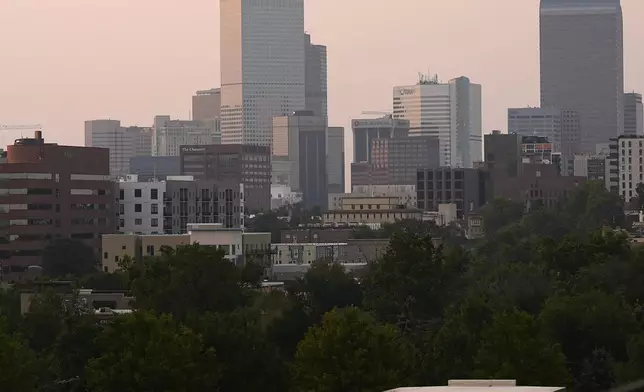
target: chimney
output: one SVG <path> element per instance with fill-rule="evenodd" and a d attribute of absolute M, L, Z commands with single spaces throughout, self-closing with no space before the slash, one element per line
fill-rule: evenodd
<path fill-rule="evenodd" d="M 38 130 L 36 130 L 35 133 L 35 140 L 42 140 L 42 131 Z"/>

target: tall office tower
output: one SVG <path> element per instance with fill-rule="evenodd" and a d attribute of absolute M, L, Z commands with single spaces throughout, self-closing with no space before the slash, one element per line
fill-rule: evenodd
<path fill-rule="evenodd" d="M 115 176 L 123 176 L 129 174 L 130 159 L 139 156 L 147 156 L 151 155 L 152 149 L 152 130 L 148 128 L 134 127 L 122 127 L 119 120 L 94 120 L 85 122 L 85 147 L 96 147 L 109 149 L 110 173 Z"/>
<path fill-rule="evenodd" d="M 158 156 L 180 156 L 180 147 L 186 145 L 203 145 L 220 144 L 221 140 L 220 131 L 215 120 L 192 121 L 178 120 L 172 120 L 169 116 L 161 115 L 154 118 L 153 136 L 152 145 L 153 155 Z"/>
<path fill-rule="evenodd" d="M 327 93 L 327 50 L 326 46 L 312 44 L 310 35 L 305 33 L 305 54 L 306 58 L 305 67 L 305 104 L 306 110 L 313 111 L 315 116 L 323 117 L 328 124 L 328 111 L 327 104 L 328 100 Z"/>
<path fill-rule="evenodd" d="M 439 83 L 437 79 L 421 78 L 418 84 L 410 86 L 394 87 L 393 94 L 393 116 L 397 119 L 405 119 L 410 121 L 410 129 L 409 134 L 413 136 L 431 136 L 438 137 L 440 141 L 440 161 L 442 166 L 472 168 L 474 163 L 482 161 L 482 126 L 481 85 L 472 83 L 465 76 L 450 80 L 448 83 Z"/>
<path fill-rule="evenodd" d="M 192 119 L 197 121 L 214 120 L 218 121 L 220 117 L 221 101 L 221 89 L 217 88 L 213 88 L 213 89 L 197 91 L 195 95 L 192 98 Z"/>
<path fill-rule="evenodd" d="M 354 148 L 353 155 L 353 163 L 371 162 L 371 152 L 372 140 L 380 138 L 384 138 L 403 137 L 409 135 L 410 122 L 407 120 L 393 119 L 391 115 L 376 119 L 356 119 L 352 120 L 353 143 Z"/>
<path fill-rule="evenodd" d="M 510 108 L 508 111 L 508 133 L 515 133 L 521 136 L 539 136 L 548 138 L 549 141 L 553 143 L 554 151 L 562 153 L 566 159 L 572 159 L 575 155 L 580 153 L 579 144 L 580 133 L 578 112 L 572 111 L 561 110 L 554 108 Z"/>
<path fill-rule="evenodd" d="M 288 115 L 305 108 L 305 75 L 304 0 L 220 0 L 221 56 L 221 127 L 223 144 L 247 144 L 271 146 L 273 117 Z"/>
<path fill-rule="evenodd" d="M 326 130 L 326 122 L 324 118 L 317 116 L 311 111 L 300 111 L 288 116 L 276 117 L 273 121 L 273 143 L 272 154 L 273 172 L 278 167 L 281 172 L 277 177 L 287 178 L 287 183 L 293 190 L 302 192 L 304 205 L 308 208 L 317 206 L 325 210 L 328 199 L 327 183 Z M 275 163 L 285 163 L 276 167 Z"/>
<path fill-rule="evenodd" d="M 623 99 L 624 86 L 623 77 L 623 27 L 620 0 L 541 0 L 540 13 L 541 107 L 579 111 L 581 134 L 579 145 L 579 152 L 594 152 L 598 143 L 605 143 L 623 133 L 624 124 Z"/>
<path fill-rule="evenodd" d="M 345 167 L 344 132 L 344 127 L 327 127 L 327 164 L 328 186 L 328 193 L 344 193 L 345 187 Z"/>
<path fill-rule="evenodd" d="M 641 94 L 632 92 L 624 94 L 624 135 L 644 135 L 644 108 Z"/>

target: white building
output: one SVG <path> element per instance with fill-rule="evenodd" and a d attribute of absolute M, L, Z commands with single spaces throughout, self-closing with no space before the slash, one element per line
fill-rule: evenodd
<path fill-rule="evenodd" d="M 213 246 L 223 250 L 226 254 L 225 258 L 234 262 L 243 257 L 244 253 L 243 244 L 243 229 L 239 228 L 225 228 L 220 224 L 215 223 L 211 224 L 188 224 L 188 233 L 193 244 L 196 243 L 203 246 Z"/>
<path fill-rule="evenodd" d="M 157 156 L 180 156 L 180 146 L 190 145 L 188 146 L 220 144 L 221 138 L 217 120 L 192 121 L 178 120 L 171 120 L 170 116 L 155 116 L 154 121 L 152 146 L 153 154 Z"/>
<path fill-rule="evenodd" d="M 108 148 L 110 151 L 110 174 L 117 176 L 123 176 L 129 173 L 130 159 L 137 156 L 147 156 L 151 155 L 152 149 L 152 131 L 150 128 L 132 127 L 122 127 L 120 121 L 116 120 L 93 120 L 85 122 L 85 147 L 93 147 Z"/>
<path fill-rule="evenodd" d="M 408 387 L 403 387 L 389 390 L 384 392 L 559 392 L 563 392 L 567 388 L 561 387 L 529 386 L 517 386 L 516 380 L 449 380 L 448 386 Z"/>
<path fill-rule="evenodd" d="M 448 83 L 440 83 L 435 80 L 421 80 L 417 85 L 395 87 L 393 91 L 393 116 L 397 119 L 405 119 L 410 121 L 410 135 L 421 136 L 434 136 L 440 139 L 440 158 L 441 166 L 472 168 L 474 162 L 482 161 L 482 126 L 481 85 L 471 83 L 465 76 L 450 80 Z"/>
<path fill-rule="evenodd" d="M 119 181 L 119 232 L 124 233 L 149 234 L 163 234 L 163 196 L 166 190 L 166 182 L 139 182 L 137 175 L 129 175 Z"/>
<path fill-rule="evenodd" d="M 222 144 L 249 144 L 271 146 L 273 117 L 283 116 L 305 108 L 305 45 L 304 22 L 304 0 L 220 0 L 221 72 L 221 120 Z"/>
<path fill-rule="evenodd" d="M 619 175 L 619 193 L 623 198 L 626 203 L 630 202 L 632 198 L 637 196 L 636 189 L 638 184 L 644 183 L 644 136 L 632 135 L 617 137 L 617 163 Z"/>

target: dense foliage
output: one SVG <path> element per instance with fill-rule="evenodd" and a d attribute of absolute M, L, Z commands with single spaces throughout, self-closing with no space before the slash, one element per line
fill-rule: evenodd
<path fill-rule="evenodd" d="M 137 311 L 101 325 L 74 297 L 45 290 L 33 300 L 30 313 L 20 316 L 19 287 L 0 293 L 0 391 L 168 391 L 268 391 L 319 392 L 334 391 L 379 392 L 399 386 L 444 384 L 454 378 L 515 378 L 519 384 L 569 386 L 575 391 L 599 391 L 644 377 L 644 250 L 631 244 L 626 236 L 610 228 L 624 225 L 621 201 L 599 187 L 588 183 L 569 195 L 567 203 L 555 209 L 525 208 L 499 199 L 485 207 L 486 238 L 466 247 L 452 240 L 438 246 L 431 236 L 459 237 L 461 233 L 407 222 L 384 229 L 391 240 L 387 255 L 369 265 L 358 280 L 338 265 L 321 263 L 312 266 L 308 273 L 285 292 L 262 292 L 256 266 L 237 268 L 224 259 L 222 252 L 192 245 L 137 262 L 126 260 L 120 274 L 89 274 L 78 280 L 79 284 L 129 290 L 136 298 Z M 82 270 L 56 262 L 60 274 L 78 274 Z M 383 236 L 382 232 L 362 233 L 367 236 Z"/>

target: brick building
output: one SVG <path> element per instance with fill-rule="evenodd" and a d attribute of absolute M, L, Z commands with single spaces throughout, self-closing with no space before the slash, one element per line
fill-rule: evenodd
<path fill-rule="evenodd" d="M 14 278 L 27 267 L 41 264 L 42 251 L 51 241 L 60 238 L 68 238 L 80 240 L 95 249 L 98 256 L 102 234 L 114 233 L 116 229 L 114 183 L 110 181 L 109 150 L 101 148 L 62 146 L 44 141 L 41 132 L 37 131 L 35 137 L 17 140 L 14 145 L 8 146 L 7 161 L 0 164 L 0 248 L 0 257 L 5 275 L 5 280 Z"/>

